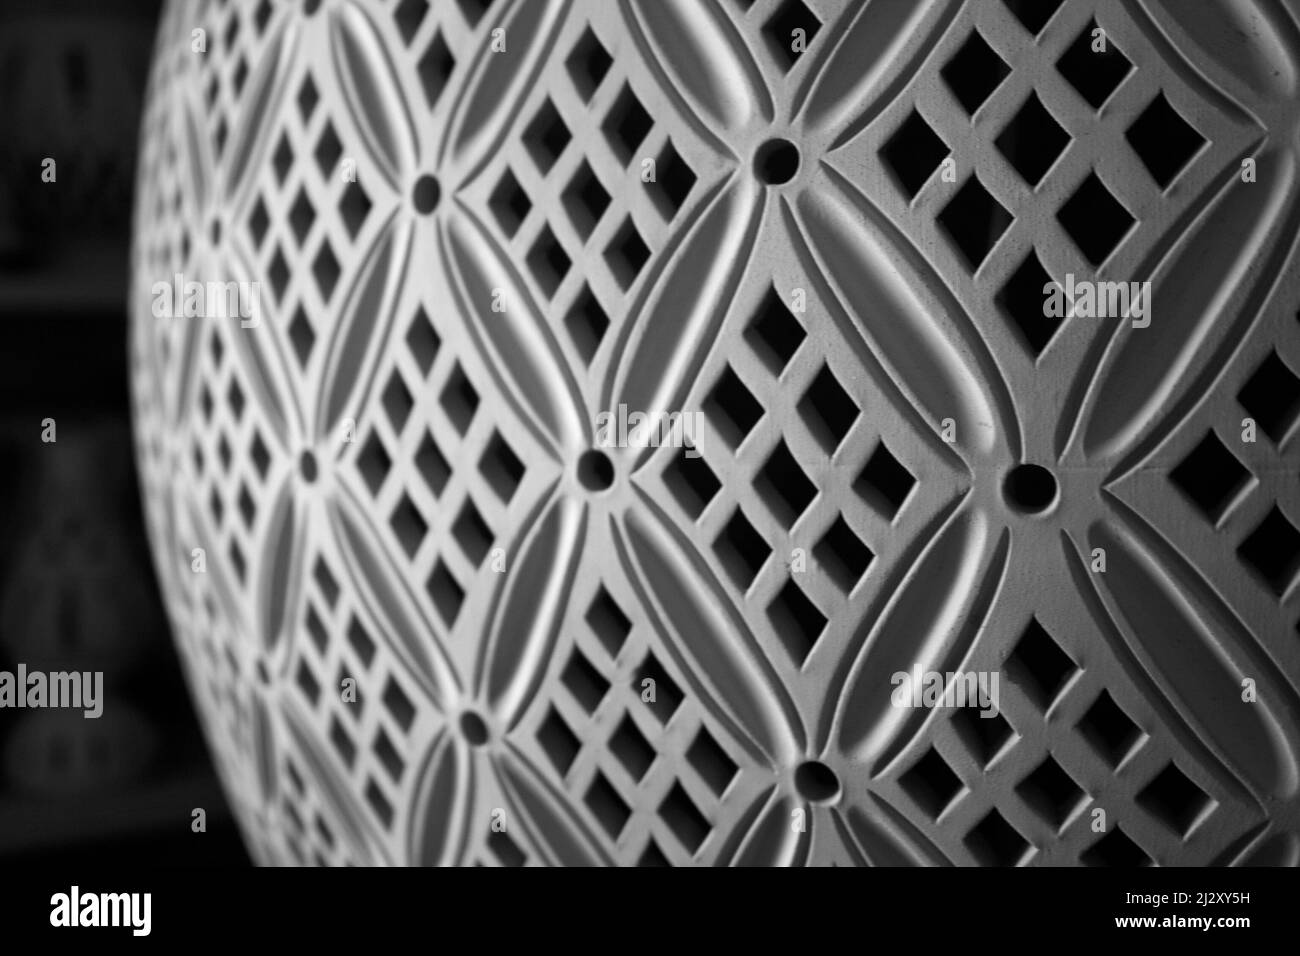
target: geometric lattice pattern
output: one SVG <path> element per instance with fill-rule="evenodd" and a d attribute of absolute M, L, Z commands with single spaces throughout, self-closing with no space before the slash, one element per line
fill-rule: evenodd
<path fill-rule="evenodd" d="M 211 746 L 251 847 L 264 863 L 1158 865 L 1297 861 L 1300 783 L 1300 306 L 1295 119 L 1300 27 L 1282 7 L 1247 1 L 1204 17 L 1116 0 L 910 4 L 799 0 L 605 3 L 540 0 L 174 0 L 161 27 L 142 136 L 131 308 L 136 436 L 157 570 Z M 997 714 L 895 706 L 891 676 L 912 671 L 996 673 L 1002 692 Z M 174 277 L 261 284 L 262 321 L 156 315 L 151 289 Z M 1046 292 L 1065 281 L 1150 281 L 1151 323 L 1041 311 Z M 696 446 L 592 448 L 597 415 L 623 408 L 697 414 Z"/>

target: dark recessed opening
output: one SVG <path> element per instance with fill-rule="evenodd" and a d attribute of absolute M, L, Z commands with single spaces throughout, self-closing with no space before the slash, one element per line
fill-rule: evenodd
<path fill-rule="evenodd" d="M 1049 470 L 1040 465 L 1022 464 L 1011 469 L 1006 478 L 1004 485 L 1004 492 L 1007 502 L 1013 509 L 1025 513 L 1036 513 L 1047 509 L 1055 500 L 1057 493 L 1056 479 Z"/>
<path fill-rule="evenodd" d="M 304 0 L 303 8 L 306 15 L 310 16 L 316 13 L 320 6 L 321 0 Z"/>
<path fill-rule="evenodd" d="M 487 742 L 489 735 L 486 724 L 478 714 L 472 711 L 466 711 L 460 717 L 460 729 L 465 740 L 472 746 L 478 747 Z"/>
<path fill-rule="evenodd" d="M 211 223 L 210 230 L 212 246 L 218 246 L 221 244 L 222 230 L 221 221 L 215 218 Z"/>
<path fill-rule="evenodd" d="M 413 201 L 416 211 L 424 216 L 430 213 L 437 207 L 440 196 L 440 189 L 437 181 L 433 176 L 425 174 L 421 176 L 416 182 L 413 192 Z"/>
<path fill-rule="evenodd" d="M 590 491 L 605 491 L 612 485 L 614 478 L 614 466 L 607 454 L 599 450 L 593 449 L 583 452 L 578 461 L 577 472 L 580 483 Z"/>
<path fill-rule="evenodd" d="M 796 769 L 794 777 L 795 786 L 801 797 L 810 802 L 817 803 L 828 803 L 838 798 L 840 794 L 840 782 L 832 769 L 820 761 L 810 760 L 799 765 Z"/>
<path fill-rule="evenodd" d="M 800 158 L 797 147 L 786 139 L 772 139 L 762 144 L 756 152 L 754 162 L 755 172 L 759 180 L 769 185 L 779 185 L 789 182 L 798 173 Z"/>
<path fill-rule="evenodd" d="M 315 481 L 318 474 L 317 463 L 313 453 L 309 450 L 304 450 L 301 455 L 299 463 L 301 475 L 304 481 L 311 483 Z"/>

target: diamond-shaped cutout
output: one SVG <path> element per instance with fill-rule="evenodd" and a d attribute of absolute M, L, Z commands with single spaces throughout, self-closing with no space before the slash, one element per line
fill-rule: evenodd
<path fill-rule="evenodd" d="M 823 365 L 798 404 L 800 416 L 828 455 L 833 455 L 850 431 L 860 414 L 858 406 L 840 384 L 828 365 Z"/>
<path fill-rule="evenodd" d="M 283 304 L 284 294 L 290 278 L 288 266 L 281 249 L 277 246 L 268 269 L 268 277 L 275 295 L 277 304 Z"/>
<path fill-rule="evenodd" d="M 1238 401 L 1275 445 L 1281 445 L 1300 414 L 1300 380 L 1275 351 L 1270 351 L 1238 393 Z"/>
<path fill-rule="evenodd" d="M 447 567 L 444 561 L 439 559 L 426 583 L 426 591 L 447 627 L 453 627 L 464 600 L 464 589 Z"/>
<path fill-rule="evenodd" d="M 1031 92 L 1028 98 L 996 139 L 997 148 L 1030 187 L 1036 187 L 1070 142 L 1070 136 L 1041 102 L 1036 93 Z"/>
<path fill-rule="evenodd" d="M 341 267 L 329 244 L 325 241 L 312 264 L 312 272 L 323 301 L 328 303 L 336 286 L 341 273 Z"/>
<path fill-rule="evenodd" d="M 1281 598 L 1290 588 L 1300 567 L 1300 534 L 1279 508 L 1275 505 L 1255 529 L 1241 544 L 1237 550 L 1239 557 L 1255 570 L 1272 591 Z"/>
<path fill-rule="evenodd" d="M 673 497 L 692 520 L 697 520 L 716 495 L 721 486 L 720 482 L 701 456 L 693 458 L 683 455 L 674 456 L 664 472 L 664 481 Z"/>
<path fill-rule="evenodd" d="M 551 100 L 547 98 L 524 133 L 524 143 L 540 172 L 544 175 L 551 169 L 571 140 L 571 133 Z"/>
<path fill-rule="evenodd" d="M 357 182 L 351 182 L 345 189 L 339 203 L 339 210 L 342 220 L 350 238 L 355 239 L 369 214 L 372 204 L 367 194 Z"/>
<path fill-rule="evenodd" d="M 315 334 L 303 310 L 300 306 L 295 312 L 288 329 L 290 341 L 301 367 L 305 367 L 309 359 L 315 340 Z"/>
<path fill-rule="evenodd" d="M 489 200 L 489 207 L 505 235 L 509 237 L 513 237 L 527 216 L 532 207 L 532 203 L 512 171 L 508 167 L 503 173 Z"/>
<path fill-rule="evenodd" d="M 602 126 L 606 140 L 618 159 L 625 165 L 629 163 L 653 126 L 653 120 L 629 86 L 625 84 Z"/>
<path fill-rule="evenodd" d="M 409 45 L 428 12 L 428 0 L 401 0 L 394 13 L 394 18 L 404 45 Z"/>
<path fill-rule="evenodd" d="M 265 480 L 270 461 L 269 452 L 264 443 L 260 434 L 255 432 L 249 449 L 250 458 L 260 479 Z"/>
<path fill-rule="evenodd" d="M 588 626 L 612 658 L 617 657 L 631 630 L 632 623 L 602 584 L 584 616 Z"/>
<path fill-rule="evenodd" d="M 1199 821 L 1216 803 L 1171 762 L 1137 794 L 1137 803 L 1180 837 L 1185 839 Z"/>
<path fill-rule="evenodd" d="M 1243 490 L 1253 484 L 1253 476 L 1223 444 L 1211 429 L 1192 452 L 1169 473 L 1170 480 L 1200 509 L 1211 522 L 1217 524 L 1230 507 L 1239 499 Z"/>
<path fill-rule="evenodd" d="M 474 567 L 480 566 L 486 557 L 494 539 L 493 533 L 472 501 L 467 498 L 452 528 L 452 533 L 462 551 Z"/>
<path fill-rule="evenodd" d="M 782 0 L 762 29 L 772 53 L 784 70 L 789 71 L 805 51 L 811 47 L 812 41 L 821 26 L 821 22 L 802 0 Z"/>
<path fill-rule="evenodd" d="M 711 831 L 711 826 L 678 781 L 671 789 L 658 808 L 658 814 L 680 843 L 693 855 L 697 852 Z"/>
<path fill-rule="evenodd" d="M 713 549 L 736 587 L 743 592 L 747 590 L 771 553 L 771 549 L 746 518 L 741 510 L 737 508 L 714 542 Z"/>
<path fill-rule="evenodd" d="M 391 467 L 391 459 L 376 432 L 371 431 L 357 459 L 357 468 L 372 495 L 377 496 Z"/>
<path fill-rule="evenodd" d="M 584 363 L 589 365 L 598 349 L 608 327 L 610 319 L 588 286 L 584 285 L 565 316 L 565 326 L 576 350 Z"/>
<path fill-rule="evenodd" d="M 440 497 L 450 478 L 452 470 L 450 465 L 438 447 L 431 434 L 426 431 L 414 458 L 415 468 L 436 499 Z"/>
<path fill-rule="evenodd" d="M 309 74 L 300 86 L 297 98 L 297 102 L 301 118 L 304 125 L 309 121 L 320 99 L 317 88 Z"/>
<path fill-rule="evenodd" d="M 428 375 L 441 344 L 441 339 L 422 306 L 417 309 L 406 334 L 406 342 L 411 354 L 422 374 Z"/>
<path fill-rule="evenodd" d="M 1111 767 L 1118 767 L 1144 738 L 1141 729 L 1119 706 L 1107 691 L 1103 690 L 1078 723 L 1080 733 Z"/>
<path fill-rule="evenodd" d="M 1049 710 L 1063 688 L 1078 669 L 1074 661 L 1068 656 L 1035 618 L 1031 619 L 1008 661 L 1009 672 L 1015 682 L 1022 685 L 1028 696 L 1044 711 Z"/>
<path fill-rule="evenodd" d="M 965 745 L 982 769 L 987 767 L 1016 736 L 1014 729 L 1001 714 L 995 710 L 968 707 L 958 708 L 952 719 L 953 725 Z"/>
<path fill-rule="evenodd" d="M 1029 253 L 997 294 L 996 302 L 1018 331 L 1020 340 L 1035 359 L 1045 350 L 1066 318 L 1047 314 L 1044 290 L 1053 280 L 1043 267 L 1035 251 L 1031 249 Z"/>
<path fill-rule="evenodd" d="M 441 33 L 437 32 L 434 36 L 417 64 L 417 72 L 428 108 L 433 110 L 448 82 L 455 66 L 455 60 Z"/>
<path fill-rule="evenodd" d="M 746 331 L 746 335 L 755 351 L 774 375 L 780 375 L 788 364 L 806 337 L 806 331 L 789 310 L 775 288 L 769 288 L 758 311 Z"/>
<path fill-rule="evenodd" d="M 409 697 L 390 674 L 385 684 L 381 699 L 383 705 L 398 726 L 404 733 L 409 731 L 415 716 L 415 708 Z"/>
<path fill-rule="evenodd" d="M 898 460 L 881 440 L 854 483 L 854 490 L 884 516 L 892 521 L 907 499 L 916 482 L 915 478 Z"/>
<path fill-rule="evenodd" d="M 546 717 L 542 722 L 537 732 L 537 739 L 543 751 L 562 778 L 566 775 L 581 749 L 581 739 L 574 733 L 555 708 L 551 707 Z"/>
<path fill-rule="evenodd" d="M 314 154 L 318 168 L 323 179 L 329 181 L 342 155 L 343 148 L 331 122 L 327 123 L 317 143 Z"/>
<path fill-rule="evenodd" d="M 734 450 L 738 448 L 763 415 L 762 407 L 728 364 L 711 392 L 704 406 L 705 412 L 719 432 Z"/>
<path fill-rule="evenodd" d="M 817 488 L 808 478 L 791 453 L 784 440 L 780 440 L 758 474 L 755 485 L 760 497 L 779 521 L 788 530 L 794 525 L 817 494 Z"/>
<path fill-rule="evenodd" d="M 627 291 L 635 281 L 650 256 L 650 252 L 629 215 L 611 241 L 605 252 L 605 260 L 622 290 Z"/>
<path fill-rule="evenodd" d="M 734 778 L 738 770 L 738 766 L 705 728 L 701 727 L 686 754 L 687 761 L 716 796 L 721 798 Z"/>
<path fill-rule="evenodd" d="M 648 651 L 640 666 L 634 674 L 631 683 L 633 690 L 654 716 L 661 724 L 667 725 L 683 701 L 685 696 L 652 652 Z"/>
<path fill-rule="evenodd" d="M 1057 69 L 1093 109 L 1099 109 L 1123 81 L 1132 68 L 1131 64 L 1111 38 L 1100 29 L 1096 21 L 1092 19 L 1057 63 Z"/>
<path fill-rule="evenodd" d="M 1028 841 L 994 808 L 963 838 L 966 846 L 981 865 L 990 866 L 1015 866 L 1025 861 L 1032 848 Z"/>
<path fill-rule="evenodd" d="M 633 780 L 639 783 L 648 771 L 657 755 L 655 750 L 639 729 L 630 714 L 625 714 L 617 729 L 608 742 L 609 750 L 625 768 Z"/>
<path fill-rule="evenodd" d="M 1125 136 L 1160 188 L 1166 189 L 1179 173 L 1205 144 L 1206 139 L 1171 106 L 1163 93 L 1159 93 L 1128 129 Z"/>
<path fill-rule="evenodd" d="M 899 784 L 912 800 L 933 820 L 938 820 L 964 789 L 961 780 L 937 751 L 932 746 L 912 767 L 900 776 Z"/>
<path fill-rule="evenodd" d="M 939 214 L 936 219 L 965 260 L 972 272 L 976 272 L 1014 219 L 1011 215 L 984 187 L 976 175 L 971 175 Z"/>
<path fill-rule="evenodd" d="M 914 107 L 898 129 L 882 148 L 879 153 L 909 200 L 916 195 L 950 152 L 948 147 Z"/>
<path fill-rule="evenodd" d="M 390 517 L 389 524 L 408 558 L 413 558 L 428 531 L 428 525 L 419 510 L 407 495 L 403 494 Z"/>
<path fill-rule="evenodd" d="M 846 594 L 851 592 L 867 569 L 874 556 L 870 549 L 855 534 L 840 515 L 823 536 L 812 553 L 818 564 Z"/>
<path fill-rule="evenodd" d="M 479 402 L 478 394 L 459 365 L 457 363 L 440 396 L 440 403 L 449 420 L 462 436 L 467 432 L 476 412 Z"/>
<path fill-rule="evenodd" d="M 954 55 L 940 71 L 942 78 L 967 113 L 973 115 L 977 110 L 1010 73 L 1010 68 L 1000 56 L 993 50 L 977 30 L 972 30 L 968 38 Z"/>
<path fill-rule="evenodd" d="M 1087 799 L 1087 795 L 1067 772 L 1049 755 L 1024 779 L 1016 787 L 1018 793 L 1040 818 L 1059 831 Z"/>
<path fill-rule="evenodd" d="M 1047 24 L 1064 0 L 1002 0 L 1013 14 L 1032 35 L 1037 36 Z"/>
<path fill-rule="evenodd" d="M 610 203 L 610 197 L 585 159 L 580 164 L 564 193 L 563 200 L 566 210 L 575 229 L 584 241 L 590 237 Z"/>
<path fill-rule="evenodd" d="M 826 627 L 827 619 L 791 578 L 768 606 L 767 613 L 776 633 L 797 666 L 802 667 Z"/>
<path fill-rule="evenodd" d="M 315 211 L 306 195 L 305 190 L 300 189 L 294 202 L 289 211 L 289 223 L 300 248 L 315 220 Z"/>
<path fill-rule="evenodd" d="M 656 161 L 655 167 L 655 179 L 646 185 L 652 199 L 666 220 L 671 221 L 686 200 L 696 181 L 696 175 L 669 140 L 665 144 Z"/>
<path fill-rule="evenodd" d="M 609 688 L 609 682 L 604 677 L 579 650 L 575 647 L 561 675 L 561 680 L 574 698 L 588 714 L 594 713 L 604 698 Z"/>
<path fill-rule="evenodd" d="M 590 26 L 586 26 L 580 41 L 575 45 L 566 62 L 566 67 L 571 78 L 583 101 L 587 102 L 599 87 L 613 62 L 612 57 L 601 43 Z"/>
<path fill-rule="evenodd" d="M 259 195 L 248 221 L 249 234 L 256 249 L 260 249 L 264 238 L 269 228 L 270 222 L 265 206 Z"/>
<path fill-rule="evenodd" d="M 364 668 L 368 669 L 374 658 L 376 651 L 375 643 L 354 615 L 350 620 L 347 632 L 347 640 Z"/>
<path fill-rule="evenodd" d="M 382 394 L 381 400 L 389 421 L 393 428 L 395 434 L 400 434 L 414 405 L 413 399 L 399 373 L 394 370 Z"/>
<path fill-rule="evenodd" d="M 1123 868 L 1132 868 L 1149 865 L 1151 861 L 1145 852 L 1125 834 L 1121 827 L 1117 826 L 1089 847 L 1080 857 L 1080 861 L 1087 866 L 1097 866 Z"/>
<path fill-rule="evenodd" d="M 1081 185 L 1059 210 L 1057 218 L 1088 261 L 1095 267 L 1105 261 L 1126 236 L 1135 220 L 1125 207 L 1114 197 L 1094 172 L 1090 172 Z"/>
<path fill-rule="evenodd" d="M 479 472 L 499 499 L 505 504 L 509 503 L 523 478 L 525 471 L 525 466 L 500 434 L 496 432 L 484 451 L 478 466 Z"/>
<path fill-rule="evenodd" d="M 543 225 L 527 257 L 527 263 L 534 278 L 548 299 L 553 297 L 560 284 L 568 273 L 571 261 L 547 223 Z"/>

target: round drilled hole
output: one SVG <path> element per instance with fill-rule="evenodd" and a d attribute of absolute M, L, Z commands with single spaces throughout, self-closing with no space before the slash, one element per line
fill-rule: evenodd
<path fill-rule="evenodd" d="M 1052 473 L 1043 466 L 1031 464 L 1022 464 L 1016 466 L 1008 473 L 1004 483 L 1004 495 L 1009 506 L 1019 512 L 1030 514 L 1043 512 L 1055 501 L 1057 494 L 1057 482 Z"/>
<path fill-rule="evenodd" d="M 413 203 L 417 212 L 423 215 L 431 213 L 437 206 L 440 196 L 440 188 L 436 179 L 430 175 L 423 175 L 417 180 L 413 192 Z"/>
<path fill-rule="evenodd" d="M 311 483 L 315 481 L 318 475 L 317 463 L 314 455 L 309 449 L 302 452 L 299 462 L 300 473 L 304 481 Z"/>
<path fill-rule="evenodd" d="M 762 144 L 756 153 L 754 162 L 755 172 L 759 180 L 769 185 L 779 185 L 789 182 L 798 172 L 800 161 L 799 151 L 792 142 L 782 139 L 772 139 Z"/>
<path fill-rule="evenodd" d="M 472 711 L 466 711 L 461 715 L 460 722 L 461 732 L 466 742 L 475 747 L 481 746 L 487 742 L 489 737 L 488 728 L 482 717 Z"/>
<path fill-rule="evenodd" d="M 794 779 L 796 789 L 802 798 L 813 803 L 830 803 L 840 796 L 840 784 L 838 778 L 832 769 L 820 761 L 811 760 L 803 763 L 796 768 Z"/>
<path fill-rule="evenodd" d="M 604 452 L 594 449 L 584 452 L 578 460 L 577 471 L 579 480 L 586 489 L 597 492 L 607 490 L 612 484 L 614 480 L 614 467 L 610 459 Z"/>

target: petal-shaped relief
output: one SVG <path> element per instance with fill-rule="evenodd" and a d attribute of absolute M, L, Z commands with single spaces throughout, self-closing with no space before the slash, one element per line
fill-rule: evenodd
<path fill-rule="evenodd" d="M 221 193 L 226 208 L 239 208 L 242 192 L 251 186 L 253 177 L 245 175 L 253 166 L 253 160 L 266 149 L 270 129 L 279 113 L 279 101 L 285 96 L 286 79 L 291 69 L 299 37 L 298 18 L 288 17 L 281 19 L 274 36 L 266 43 L 242 99 L 238 122 L 233 132 Z"/>
<path fill-rule="evenodd" d="M 364 506 L 358 503 L 345 491 L 329 503 L 329 525 L 352 582 L 374 621 L 380 624 L 380 636 L 404 665 L 408 674 L 417 681 L 435 707 L 445 713 L 449 701 L 460 695 L 461 685 L 449 656 L 434 636 L 436 632 L 427 622 L 421 621 L 416 602 L 405 584 L 407 576 L 389 560 L 381 545 L 374 540 L 373 525 Z"/>
<path fill-rule="evenodd" d="M 517 748 L 507 743 L 506 748 L 493 756 L 492 763 L 501 786 L 508 795 L 515 810 L 525 818 L 525 832 L 532 843 L 540 850 L 548 865 L 569 866 L 609 866 L 614 864 L 591 831 L 572 812 L 572 801 L 556 791 Z"/>
<path fill-rule="evenodd" d="M 965 657 L 1003 581 L 1009 550 L 1009 532 L 992 524 L 968 499 L 931 541 L 873 627 L 851 671 L 838 708 L 839 748 L 872 765 L 871 772 L 874 776 L 903 749 L 931 713 L 929 709 L 893 705 L 894 675 L 919 670 L 949 673 Z"/>
<path fill-rule="evenodd" d="M 861 5 L 817 74 L 802 108 L 806 125 L 829 138 L 833 150 L 867 127 L 913 78 L 919 66 L 937 44 L 960 9 L 960 0 L 932 0 L 928 2 L 902 3 L 889 0 L 875 0 Z"/>
<path fill-rule="evenodd" d="M 1009 392 L 994 359 L 965 310 L 911 241 L 844 177 L 825 166 L 830 188 L 804 190 L 796 204 L 800 229 L 819 267 L 833 285 L 841 307 L 856 320 L 854 325 L 895 381 L 936 433 L 943 419 L 952 418 L 956 425 L 955 446 L 981 456 L 991 456 L 997 448 L 1007 449 L 1006 458 L 1018 459 L 1019 430 Z"/>
<path fill-rule="evenodd" d="M 1125 458 L 1118 471 L 1125 470 L 1135 456 L 1150 448 L 1207 393 L 1210 379 L 1219 374 L 1264 304 L 1300 224 L 1300 205 L 1297 201 L 1295 156 L 1276 146 L 1257 157 L 1257 182 L 1244 183 L 1235 173 L 1204 214 L 1166 258 L 1151 281 L 1149 326 L 1134 328 L 1131 322 L 1122 322 L 1084 402 L 1083 453 L 1094 459 Z"/>
<path fill-rule="evenodd" d="M 276 795 L 279 777 L 276 767 L 277 755 L 271 713 L 267 704 L 255 691 L 251 696 L 252 728 L 252 740 L 254 755 L 254 767 L 257 785 L 257 791 L 263 805 L 270 805 Z"/>
<path fill-rule="evenodd" d="M 945 854 L 918 829 L 890 805 L 869 792 L 864 803 L 849 806 L 844 814 L 854 838 L 869 863 L 874 866 L 952 866 Z"/>
<path fill-rule="evenodd" d="M 391 62 L 371 20 L 358 4 L 337 5 L 330 20 L 330 42 L 333 66 L 339 78 L 351 119 L 360 131 L 372 158 L 391 186 L 400 190 L 403 177 L 414 169 L 417 149 L 415 132 L 407 103 L 396 80 Z"/>
<path fill-rule="evenodd" d="M 1300 744 L 1300 699 L 1278 668 L 1195 570 L 1136 515 L 1114 502 L 1124 524 L 1094 523 L 1088 530 L 1088 549 L 1105 548 L 1108 573 L 1088 575 L 1133 655 L 1175 707 L 1178 715 L 1251 789 L 1257 799 L 1281 799 L 1295 794 L 1300 776 L 1296 749 Z M 1242 686 L 1247 677 L 1259 688 L 1256 702 L 1242 702 Z"/>
<path fill-rule="evenodd" d="M 466 91 L 457 98 L 458 105 L 450 126 L 450 131 L 439 152 L 439 165 L 448 175 L 448 181 L 457 186 L 471 180 L 482 165 L 494 154 L 513 125 L 509 118 L 516 116 L 523 100 L 534 87 L 537 75 L 556 48 L 556 35 L 564 22 L 569 8 L 569 0 L 527 0 L 513 4 L 500 26 L 508 40 L 505 51 L 492 51 L 489 45 L 493 42 L 490 31 L 484 34 L 481 48 L 471 55 L 477 69 L 466 85 Z"/>
<path fill-rule="evenodd" d="M 346 298 L 341 317 L 332 330 L 324 382 L 315 416 L 314 435 L 319 439 L 331 434 L 347 412 L 357 420 L 364 405 L 363 387 L 369 387 L 362 373 L 387 348 L 389 332 L 410 262 L 413 228 L 407 218 L 394 215 L 386 224 L 360 268 Z"/>
<path fill-rule="evenodd" d="M 513 728 L 548 670 L 547 663 L 559 633 L 568 604 L 570 588 L 577 569 L 586 522 L 586 507 L 581 501 L 553 492 L 539 520 L 522 522 L 525 537 L 521 545 L 511 549 L 514 557 L 496 598 L 488 638 L 483 644 L 475 684 L 504 728 Z"/>
<path fill-rule="evenodd" d="M 1205 61 L 1215 63 L 1230 78 L 1261 97 L 1281 102 L 1294 100 L 1300 73 L 1300 33 L 1282 5 L 1254 0 L 1204 0 L 1196 6 L 1195 15 L 1188 16 L 1186 6 L 1176 0 L 1152 0 L 1152 5 L 1160 15 L 1159 28 L 1176 38 L 1170 45 L 1173 50 L 1199 49 Z M 1238 101 L 1241 91 L 1228 89 L 1229 96 Z"/>
<path fill-rule="evenodd" d="M 665 89 L 676 89 L 693 112 L 702 131 L 716 140 L 716 131 L 722 131 L 728 141 L 754 124 L 769 124 L 773 117 L 773 102 L 761 72 L 736 28 L 716 4 L 687 0 L 624 0 L 622 7 L 627 23 L 651 54 L 645 58 Z"/>
<path fill-rule="evenodd" d="M 661 622 L 658 629 L 684 677 L 738 741 L 757 751 L 755 756 L 773 766 L 787 765 L 804 750 L 805 732 L 793 698 L 712 573 L 652 500 L 638 490 L 643 507 L 627 511 L 615 534 L 615 545 L 644 606 Z"/>
<path fill-rule="evenodd" d="M 704 362 L 749 263 L 762 215 L 762 192 L 750 178 L 733 176 L 704 210 L 656 280 L 625 343 L 621 343 L 621 359 L 612 379 L 611 413 L 616 414 L 620 403 L 629 409 L 664 414 L 679 409 Z M 655 450 L 650 446 L 620 450 L 639 466 Z"/>
<path fill-rule="evenodd" d="M 476 219 L 459 206 L 444 222 L 442 252 L 445 269 L 453 284 L 466 324 L 484 351 L 495 359 L 493 371 L 498 382 L 522 420 L 531 424 L 540 441 L 555 450 L 572 453 L 589 445 L 579 390 L 554 336 L 506 254 Z M 498 312 L 491 308 L 499 298 L 505 310 Z"/>
<path fill-rule="evenodd" d="M 465 744 L 444 727 L 437 733 L 417 773 L 407 844 L 407 859 L 412 866 L 458 865 L 462 862 L 470 829 L 469 816 L 474 803 L 475 767 Z"/>
<path fill-rule="evenodd" d="M 384 841 L 368 821 L 365 812 L 354 802 L 351 787 L 336 778 L 329 759 L 318 745 L 310 727 L 298 713 L 295 704 L 282 700 L 279 711 L 294 751 L 314 787 L 319 798 L 334 819 L 341 834 L 357 857 L 356 862 L 361 865 L 393 865 L 384 847 Z"/>
<path fill-rule="evenodd" d="M 754 805 L 758 810 L 753 819 L 736 830 L 742 837 L 725 850 L 726 857 L 720 855 L 716 865 L 744 867 L 799 866 L 807 861 L 811 841 L 813 808 L 800 805 L 790 796 L 772 788 L 757 798 Z M 803 810 L 805 815 L 804 826 L 795 828 L 793 812 L 796 808 Z"/>
<path fill-rule="evenodd" d="M 276 493 L 260 559 L 256 565 L 258 596 L 256 605 L 260 618 L 259 633 L 263 650 L 269 653 L 279 646 L 288 617 L 287 610 L 295 606 L 301 590 L 303 576 L 299 571 L 302 562 L 304 537 L 301 533 L 301 522 L 295 512 L 297 505 L 293 491 L 293 479 L 285 479 Z"/>

